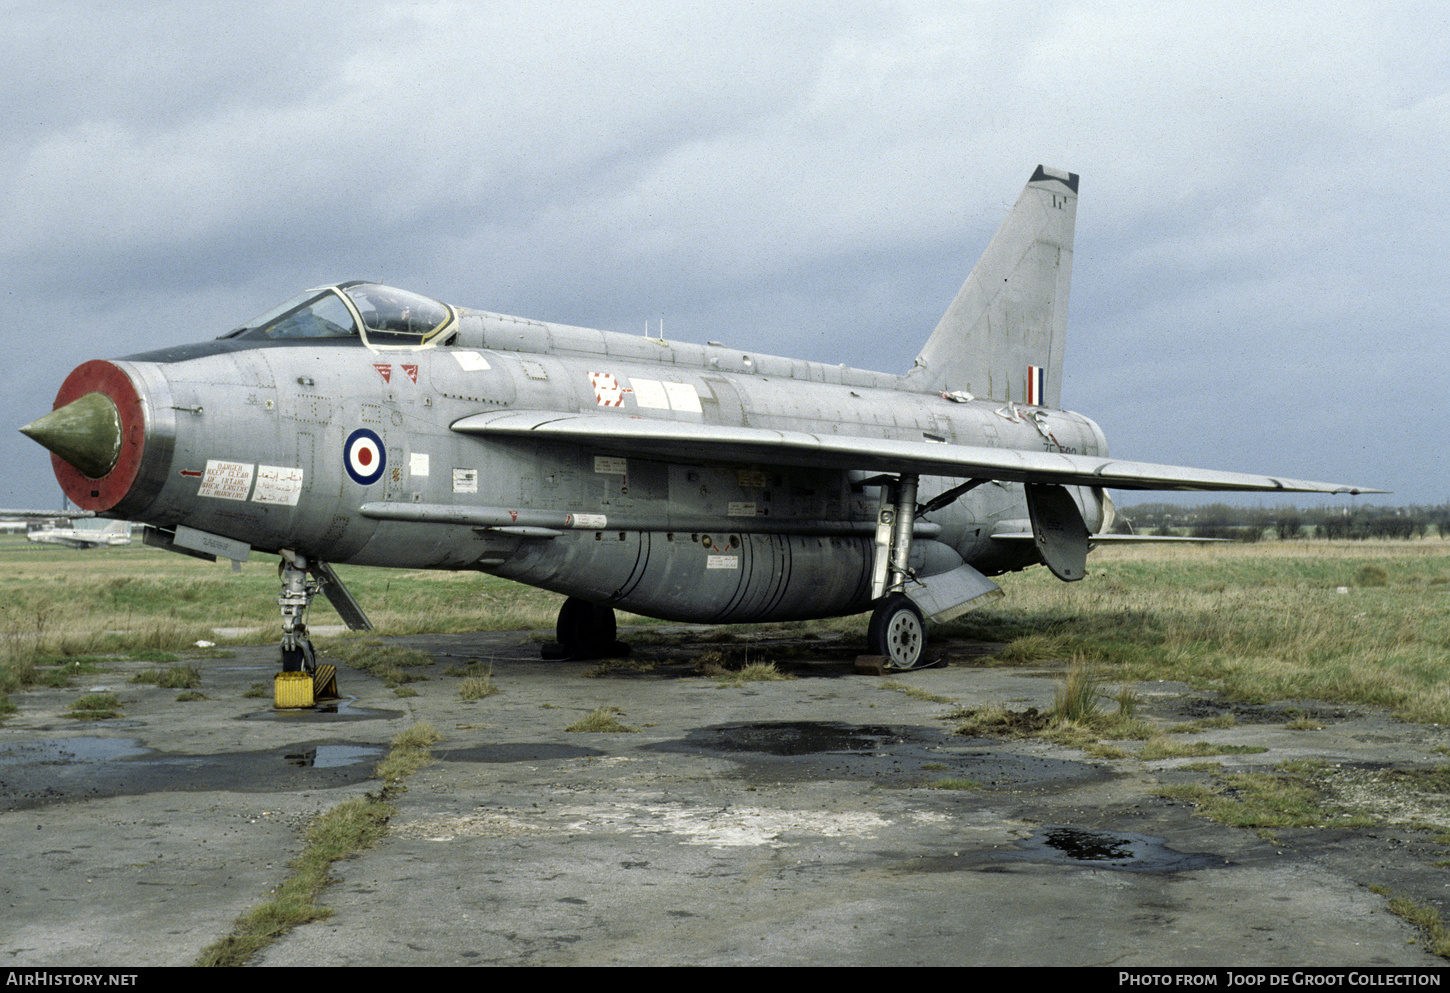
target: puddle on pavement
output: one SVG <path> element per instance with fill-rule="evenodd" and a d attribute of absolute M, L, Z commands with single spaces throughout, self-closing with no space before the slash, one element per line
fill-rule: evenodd
<path fill-rule="evenodd" d="M 335 768 L 365 762 L 380 757 L 384 751 L 378 747 L 343 745 L 325 745 L 303 751 L 287 753 L 284 760 L 289 764 L 301 767 L 322 768 Z"/>
<path fill-rule="evenodd" d="M 0 766 L 19 763 L 55 764 L 60 763 L 90 763 L 114 761 L 145 754 L 148 750 L 133 739 L 93 737 L 60 738 L 10 742 L 0 745 Z"/>
<path fill-rule="evenodd" d="M 794 756 L 833 752 L 875 752 L 888 745 L 904 740 L 898 732 L 887 726 L 861 726 L 832 722 L 767 722 L 698 729 L 687 740 L 723 751 L 761 753 L 779 756 Z"/>
<path fill-rule="evenodd" d="M 1165 839 L 1128 832 L 1114 832 L 1090 830 L 1066 826 L 1046 826 L 1040 831 L 1017 843 L 1018 847 L 1044 860 L 1076 865 L 1128 871 L 1155 872 L 1171 872 L 1223 867 L 1229 863 L 1220 856 L 1203 853 L 1184 853 L 1168 847 Z"/>
<path fill-rule="evenodd" d="M 914 726 L 855 725 L 846 723 L 797 721 L 730 724 L 695 729 L 683 739 L 645 747 L 668 751 L 723 755 L 742 763 L 742 777 L 756 783 L 868 778 L 887 786 L 914 787 L 947 778 L 969 779 L 983 789 L 1047 787 L 1101 781 L 1113 775 L 1109 767 L 1091 763 L 1014 753 L 933 729 Z"/>
<path fill-rule="evenodd" d="M 348 697 L 339 699 L 322 701 L 310 708 L 267 709 L 241 715 L 241 720 L 283 720 L 304 721 L 310 719 L 344 722 L 364 720 L 393 720 L 403 715 L 401 711 L 364 708 L 356 706 L 356 698 Z"/>
<path fill-rule="evenodd" d="M 143 746 L 138 738 L 79 737 L 9 741 L 0 747 L 0 810 L 21 810 L 77 800 L 169 792 L 215 791 L 256 793 L 305 788 L 331 788 L 370 780 L 382 746 L 304 742 L 281 748 L 194 755 L 161 752 Z"/>
<path fill-rule="evenodd" d="M 522 743 L 505 743 L 457 748 L 435 746 L 434 755 L 439 761 L 502 764 L 519 762 L 550 761 L 597 757 L 608 754 L 591 747 L 545 742 L 526 742 Z"/>

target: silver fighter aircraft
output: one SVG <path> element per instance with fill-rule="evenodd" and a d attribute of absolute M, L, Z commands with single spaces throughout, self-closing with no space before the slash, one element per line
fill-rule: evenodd
<path fill-rule="evenodd" d="M 85 550 L 99 547 L 123 545 L 131 543 L 131 528 L 129 522 L 123 521 L 95 522 L 95 527 L 71 522 L 71 527 L 43 526 L 27 533 L 27 539 L 34 543 L 63 545 L 72 548 Z"/>
<path fill-rule="evenodd" d="M 1080 580 L 1091 544 L 1106 540 L 1115 513 L 1106 489 L 1356 493 L 1359 487 L 1110 459 L 1103 433 L 1090 418 L 1058 408 L 1079 176 L 1040 166 L 914 362 L 903 376 L 461 309 L 387 286 L 357 281 L 307 291 L 213 341 L 81 364 L 64 380 L 52 412 L 20 430 L 49 449 L 65 495 L 96 515 L 144 522 L 146 542 L 177 551 L 241 561 L 254 551 L 281 556 L 282 664 L 287 671 L 314 667 L 304 616 L 314 593 L 323 592 L 353 628 L 368 627 L 366 615 L 338 581 L 331 564 L 477 570 L 565 594 L 556 632 L 563 654 L 590 658 L 617 652 L 614 608 L 674 621 L 721 623 L 794 620 L 870 612 L 869 649 L 903 670 L 923 663 L 927 618 L 950 618 L 1001 591 L 989 577 L 1041 563 L 1064 581 Z"/>

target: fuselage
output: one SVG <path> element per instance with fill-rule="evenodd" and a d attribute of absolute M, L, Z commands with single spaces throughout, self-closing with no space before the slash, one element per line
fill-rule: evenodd
<path fill-rule="evenodd" d="M 386 346 L 355 337 L 229 338 L 81 365 L 62 386 L 57 408 L 95 392 L 111 399 L 120 423 L 120 448 L 110 468 L 93 476 L 57 456 L 56 471 L 68 496 L 80 507 L 168 531 L 181 526 L 271 553 L 288 548 L 324 562 L 410 568 L 476 569 L 647 615 L 712 622 L 801 618 L 866 610 L 880 488 L 862 472 L 768 464 L 728 464 L 593 452 L 575 444 L 482 438 L 451 430 L 460 419 L 488 411 L 552 411 L 1103 456 L 1107 443 L 1093 421 L 1072 412 L 909 390 L 902 376 L 450 308 L 440 333 L 423 343 Z M 968 563 L 989 576 L 1040 561 L 1032 543 L 996 541 L 993 533 L 1024 530 L 1027 513 L 1020 484 L 987 481 L 917 521 L 912 568 L 928 576 Z M 1090 531 L 1108 523 L 1101 491 L 1072 489 Z M 921 503 L 962 481 L 922 478 Z"/>

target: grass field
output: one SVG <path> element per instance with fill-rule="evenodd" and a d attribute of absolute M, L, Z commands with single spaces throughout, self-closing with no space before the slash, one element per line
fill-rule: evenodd
<path fill-rule="evenodd" d="M 138 544 L 81 551 L 31 543 L 22 537 L 4 536 L 0 538 L 0 692 L 10 692 L 36 679 L 38 668 L 75 658 L 129 652 L 173 652 L 191 648 L 197 641 L 263 643 L 278 640 L 281 629 L 277 598 L 280 587 L 275 559 L 256 559 L 234 574 L 229 563 L 211 563 Z M 339 567 L 338 573 L 382 634 L 552 627 L 562 597 L 478 574 Z M 307 622 L 313 626 L 343 623 L 325 598 L 315 597 Z"/>
<path fill-rule="evenodd" d="M 1005 665 L 1064 659 L 1079 661 L 1104 679 L 1181 679 L 1244 700 L 1304 698 L 1383 705 L 1415 721 L 1450 722 L 1450 541 L 1430 540 L 1328 543 L 1315 541 L 1203 546 L 1122 546 L 1094 551 L 1087 580 L 1065 585 L 1040 568 L 999 579 L 1007 596 L 936 631 L 936 637 L 956 635 L 1006 643 L 994 661 Z M 66 658 L 123 652 L 180 650 L 201 639 L 218 641 L 217 628 L 248 628 L 256 632 L 240 640 L 269 643 L 280 633 L 275 562 L 251 561 L 237 574 L 225 563 L 209 563 L 137 545 L 78 552 L 0 536 L 0 692 L 12 692 Z M 383 634 L 552 627 L 561 597 L 477 574 L 342 567 L 337 570 Z M 308 621 L 315 626 L 341 622 L 320 596 Z M 826 624 L 865 630 L 865 616 Z"/>
<path fill-rule="evenodd" d="M 1304 541 L 1202 546 L 1121 546 L 1096 551 L 1089 560 L 1089 578 L 1064 585 L 1040 568 L 1002 580 L 1007 596 L 986 610 L 966 615 L 945 630 L 1008 643 L 997 657 L 1004 665 L 1052 658 L 1078 660 L 1106 679 L 1177 679 L 1223 691 L 1229 698 L 1251 701 L 1299 697 L 1387 706 L 1411 720 L 1450 723 L 1450 543 L 1433 538 L 1415 541 L 1325 543 Z"/>

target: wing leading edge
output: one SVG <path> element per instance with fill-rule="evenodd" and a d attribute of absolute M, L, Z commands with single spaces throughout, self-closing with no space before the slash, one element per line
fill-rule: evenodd
<path fill-rule="evenodd" d="M 643 418 L 542 411 L 513 411 L 470 415 L 452 424 L 454 432 L 495 439 L 523 439 L 584 445 L 605 452 L 665 459 L 756 463 L 998 480 L 1012 482 L 1091 486 L 1118 489 L 1289 492 L 1348 494 L 1385 492 L 1367 487 L 1128 461 L 1105 457 L 853 436 L 819 435 L 806 432 L 666 421 Z"/>

